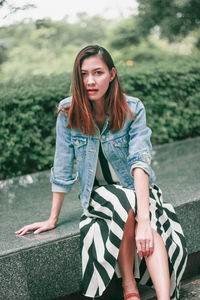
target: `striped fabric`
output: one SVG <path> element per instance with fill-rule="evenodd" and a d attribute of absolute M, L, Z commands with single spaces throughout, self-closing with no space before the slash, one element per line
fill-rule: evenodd
<path fill-rule="evenodd" d="M 120 245 L 123 235 L 123 229 L 128 217 L 128 213 L 132 208 L 137 221 L 137 204 L 135 192 L 129 189 L 123 188 L 116 183 L 97 187 L 92 192 L 90 204 L 88 208 L 81 217 L 80 226 L 81 239 L 82 259 L 83 293 L 85 296 L 94 298 L 102 295 L 116 271 L 117 277 L 121 276 L 117 260 L 118 258 Z M 187 257 L 187 252 L 184 235 L 173 208 L 171 204 L 163 202 L 162 197 L 162 192 L 155 184 L 150 187 L 150 216 L 152 228 L 159 233 L 163 240 L 167 250 L 171 283 L 171 300 L 179 299 L 179 284 L 186 265 Z M 152 282 L 148 272 L 144 257 L 141 261 L 136 251 L 135 256 L 134 274 L 138 282 L 145 285 L 152 286 Z"/>

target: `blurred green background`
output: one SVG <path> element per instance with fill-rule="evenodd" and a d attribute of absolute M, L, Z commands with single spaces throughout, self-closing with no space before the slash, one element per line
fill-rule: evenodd
<path fill-rule="evenodd" d="M 80 49 L 89 44 L 99 44 L 105 47 L 111 53 L 115 63 L 125 92 L 138 97 L 144 102 L 147 113 L 147 123 L 153 130 L 152 141 L 154 145 L 200 135 L 200 16 L 200 2 L 196 0 L 138 0 L 138 12 L 128 16 L 109 20 L 101 15 L 89 16 L 87 12 L 77 13 L 76 22 L 69 22 L 67 16 L 59 21 L 54 21 L 48 18 L 44 19 L 24 21 L 9 25 L 0 27 L 0 120 L 1 124 L 0 133 L 0 179 L 8 178 L 50 168 L 53 162 L 55 138 L 56 106 L 60 100 L 71 94 L 70 89 L 73 63 L 76 55 Z M 0 0 L 0 10 L 10 1 Z"/>

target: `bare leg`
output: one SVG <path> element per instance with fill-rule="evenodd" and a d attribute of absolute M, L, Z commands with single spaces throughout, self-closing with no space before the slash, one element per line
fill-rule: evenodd
<path fill-rule="evenodd" d="M 127 221 L 124 228 L 124 232 L 122 241 L 120 246 L 119 257 L 120 268 L 122 273 L 122 285 L 124 290 L 126 294 L 133 293 L 138 293 L 138 291 L 135 279 L 133 273 L 134 254 L 135 248 L 135 220 L 133 211 L 132 209 L 129 213 Z M 136 297 L 131 297 L 130 300 L 138 300 L 138 298 Z"/>
<path fill-rule="evenodd" d="M 166 249 L 162 239 L 158 233 L 152 230 L 154 239 L 154 249 L 153 254 L 145 258 L 147 267 L 156 291 L 157 297 L 158 300 L 170 300 L 170 281 L 169 274 L 168 259 Z M 132 209 L 129 213 L 127 221 L 124 228 L 124 233 L 122 241 L 120 246 L 119 257 L 119 261 L 122 274 L 122 285 L 124 289 L 126 294 L 136 292 L 134 293 L 138 293 L 138 291 L 135 279 L 133 275 L 134 252 L 135 250 L 135 220 L 133 211 Z M 135 297 L 129 299 L 132 300 L 139 299 Z"/>
<path fill-rule="evenodd" d="M 145 257 L 147 267 L 154 286 L 158 300 L 169 300 L 170 298 L 170 279 L 169 275 L 168 258 L 165 246 L 163 241 L 161 237 L 156 231 L 152 230 L 153 231 L 154 243 L 154 249 L 153 254 L 147 257 Z"/>

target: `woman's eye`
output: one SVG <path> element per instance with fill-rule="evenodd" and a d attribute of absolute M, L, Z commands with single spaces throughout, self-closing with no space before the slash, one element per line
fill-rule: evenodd
<path fill-rule="evenodd" d="M 100 71 L 96 71 L 97 76 L 98 75 L 100 75 L 104 72 Z"/>
<path fill-rule="evenodd" d="M 84 76 L 87 74 L 84 72 L 82 72 L 81 75 Z"/>

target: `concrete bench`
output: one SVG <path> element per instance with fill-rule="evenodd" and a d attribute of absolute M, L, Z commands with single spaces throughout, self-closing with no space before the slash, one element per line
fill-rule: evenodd
<path fill-rule="evenodd" d="M 54 299 L 65 295 L 76 294 L 65 299 L 80 299 L 79 292 L 81 288 L 81 268 L 79 244 L 79 219 L 82 211 L 78 197 L 78 184 L 74 186 L 70 195 L 66 197 L 56 229 L 36 236 L 29 234 L 23 237 L 16 237 L 14 232 L 21 227 L 26 224 L 47 219 L 50 212 L 52 195 L 49 180 L 49 172 L 42 172 L 0 182 L 0 218 L 1 222 L 0 239 L 0 261 L 1 265 L 0 274 L 0 299 L 5 300 Z M 174 206 L 186 237 L 188 249 L 190 256 L 186 270 L 185 277 L 200 273 L 200 204 L 200 137 L 195 138 L 155 147 L 154 148 L 152 165 L 157 175 L 157 183 L 163 191 L 164 200 L 171 202 Z"/>

